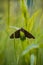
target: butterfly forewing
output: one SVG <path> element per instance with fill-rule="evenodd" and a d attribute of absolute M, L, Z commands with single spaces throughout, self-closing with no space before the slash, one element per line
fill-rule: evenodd
<path fill-rule="evenodd" d="M 12 40 L 14 37 L 15 33 L 12 33 L 10 37 Z"/>
<path fill-rule="evenodd" d="M 17 30 L 15 33 L 15 38 L 20 38 L 20 30 Z"/>
<path fill-rule="evenodd" d="M 30 38 L 36 39 L 35 38 L 33 35 L 22 28 L 21 27 L 21 31 L 23 31 L 25 35 L 25 37 Z"/>
<path fill-rule="evenodd" d="M 24 33 L 25 37 L 30 38 L 36 39 L 35 38 L 31 33 L 30 33 L 22 28 L 13 33 L 10 37 L 12 40 L 15 36 L 15 38 L 20 38 L 20 31 L 22 31 Z"/>

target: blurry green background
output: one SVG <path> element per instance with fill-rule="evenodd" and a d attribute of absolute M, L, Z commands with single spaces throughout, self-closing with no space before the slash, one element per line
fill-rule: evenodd
<path fill-rule="evenodd" d="M 0 0 L 0 65 L 43 65 L 43 0 Z M 22 27 L 23 28 L 34 35 L 35 37 L 35 39 L 29 39 L 25 38 L 27 39 L 23 41 L 19 39 L 12 39 L 14 40 L 10 39 L 10 35 L 18 29 L 15 28 L 21 28 Z"/>

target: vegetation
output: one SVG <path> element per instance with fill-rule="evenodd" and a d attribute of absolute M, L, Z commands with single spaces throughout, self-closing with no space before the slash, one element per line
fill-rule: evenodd
<path fill-rule="evenodd" d="M 19 5 L 19 11 L 15 9 L 14 11 L 14 8 L 18 5 L 14 6 L 14 2 L 16 1 L 12 2 L 14 1 L 9 2 L 11 1 L 8 2 L 8 1 L 3 2 L 6 4 L 4 4 L 5 10 L 5 12 L 3 16 L 1 13 L 2 17 L 2 19 L 0 15 L 0 65 L 43 65 L 43 23 L 42 25 L 43 21 L 43 16 L 42 9 L 41 8 L 37 9 L 30 17 L 30 11 L 29 13 L 28 8 L 26 2 L 28 1 L 23 0 L 19 0 L 16 2 L 20 2 L 19 3 L 18 7 Z M 19 28 L 21 28 L 22 27 L 26 30 L 31 33 L 35 36 L 35 39 L 27 39 L 26 37 L 26 39 L 22 41 L 21 39 L 17 39 L 13 38 L 15 39 L 10 39 L 10 35 L 14 32 Z"/>

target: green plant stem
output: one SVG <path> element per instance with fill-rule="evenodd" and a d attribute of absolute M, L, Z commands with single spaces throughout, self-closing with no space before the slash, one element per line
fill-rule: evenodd
<path fill-rule="evenodd" d="M 16 52 L 15 41 L 15 37 L 14 40 L 14 65 L 17 65 L 17 59 Z"/>
<path fill-rule="evenodd" d="M 9 28 L 10 16 L 10 0 L 8 0 L 8 28 Z"/>

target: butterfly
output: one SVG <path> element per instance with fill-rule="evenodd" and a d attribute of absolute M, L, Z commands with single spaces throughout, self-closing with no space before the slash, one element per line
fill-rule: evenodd
<path fill-rule="evenodd" d="M 20 38 L 25 39 L 27 36 L 27 38 L 31 38 L 35 39 L 35 37 L 30 33 L 29 32 L 22 28 L 20 28 L 20 29 L 11 34 L 10 38 L 12 39 L 16 38 Z M 20 35 L 20 33 L 21 32 L 25 35 Z"/>

